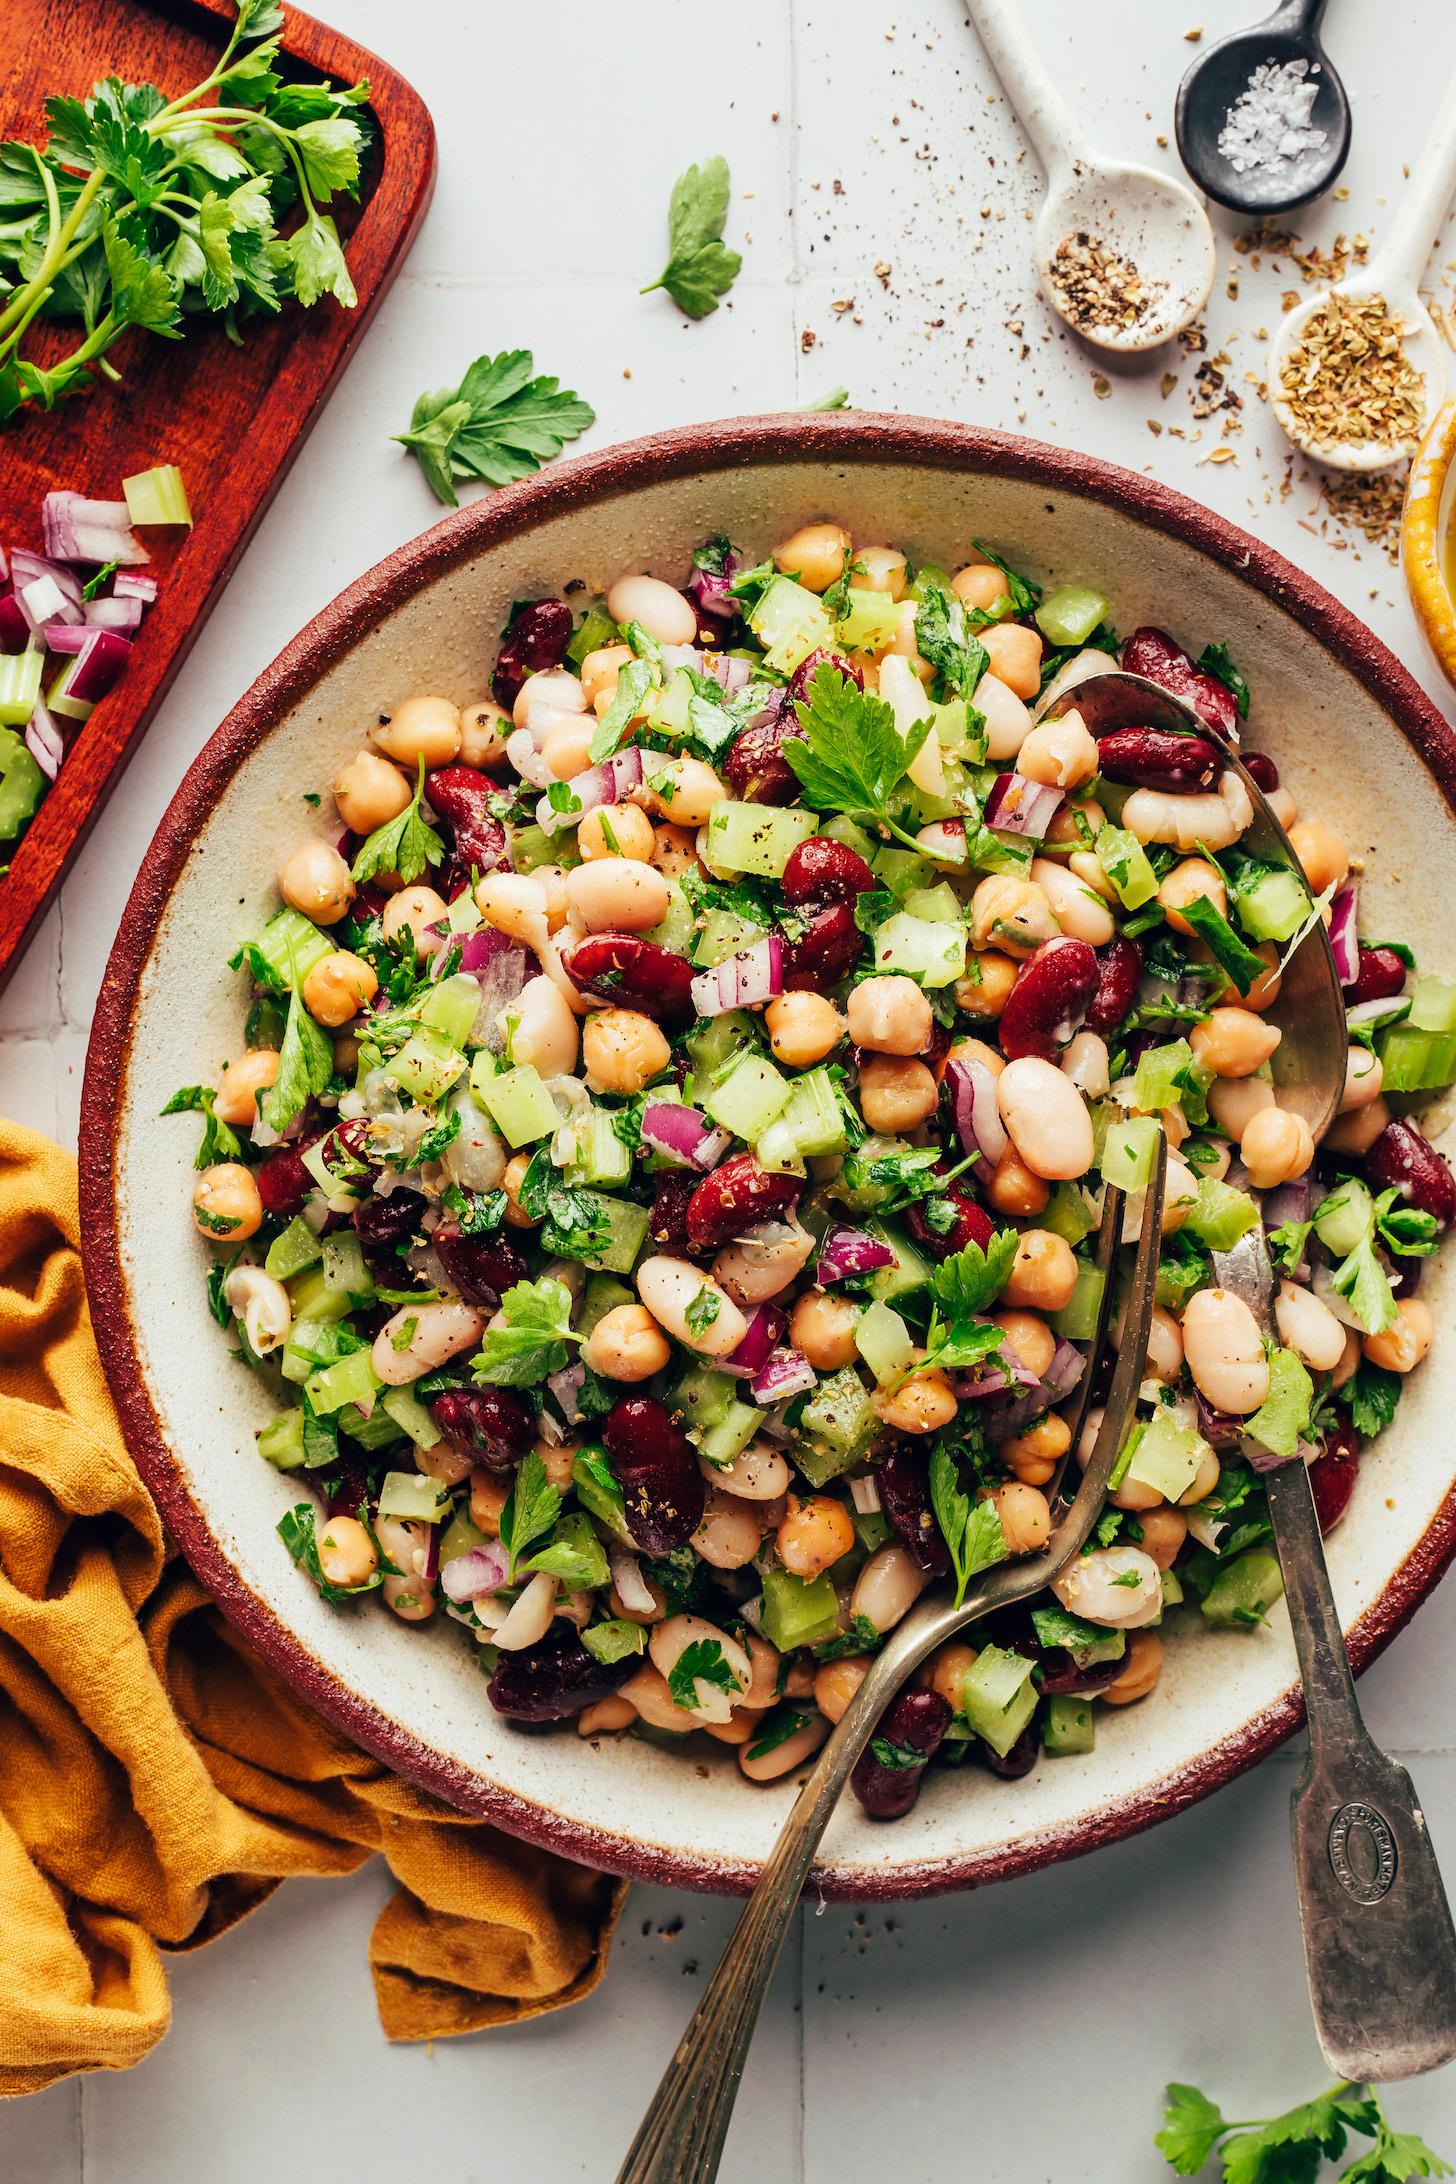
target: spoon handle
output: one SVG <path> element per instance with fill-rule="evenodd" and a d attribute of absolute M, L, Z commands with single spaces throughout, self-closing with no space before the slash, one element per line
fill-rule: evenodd
<path fill-rule="evenodd" d="M 1390 301 L 1396 300 L 1388 291 L 1404 288 L 1416 292 L 1456 189 L 1456 76 L 1453 72 L 1417 162 L 1406 183 L 1386 241 L 1371 264 L 1369 277 L 1359 287 L 1384 285 Z"/>
<path fill-rule="evenodd" d="M 1262 27 L 1311 41 L 1317 33 L 1328 5 L 1328 0 L 1286 0 L 1286 4 L 1278 8 Z"/>
<path fill-rule="evenodd" d="M 1049 180 L 1087 152 L 1088 142 L 1041 60 L 1037 45 L 1027 28 L 1019 0 L 966 0 L 967 12 L 1012 103 L 1023 131 L 1030 138 Z"/>
<path fill-rule="evenodd" d="M 1310 1754 L 1292 1800 L 1293 1851 L 1309 1988 L 1319 2045 L 1333 2070 L 1353 2082 L 1384 2082 L 1434 2069 L 1456 2056 L 1456 1931 L 1419 1802 L 1408 1772 L 1374 1745 L 1360 1712 L 1332 1592 L 1306 1467 L 1292 1460 L 1267 1476 L 1268 1498 L 1307 1703 Z"/>

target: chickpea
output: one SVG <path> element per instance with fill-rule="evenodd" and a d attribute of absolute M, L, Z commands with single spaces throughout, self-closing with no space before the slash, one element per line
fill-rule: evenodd
<path fill-rule="evenodd" d="M 356 1015 L 373 1000 L 379 985 L 378 975 L 368 962 L 346 950 L 335 950 L 316 963 L 304 978 L 301 990 L 303 1001 L 310 1014 L 320 1023 L 331 1028 L 338 1027 Z"/>
<path fill-rule="evenodd" d="M 1160 884 L 1157 898 L 1169 925 L 1182 934 L 1191 935 L 1195 930 L 1183 913 L 1188 905 L 1200 899 L 1210 901 L 1221 916 L 1227 916 L 1227 890 L 1221 870 L 1209 860 L 1195 856 L 1184 860 L 1171 869 Z"/>
<path fill-rule="evenodd" d="M 1069 847 L 1082 841 L 1082 827 L 1088 829 L 1095 837 L 1107 823 L 1104 809 L 1095 799 L 1084 797 L 1072 803 L 1064 804 L 1053 817 L 1045 839 L 1048 844 Z M 1093 855 L 1089 861 L 1097 866 L 1096 879 L 1088 881 L 1110 901 L 1116 899 L 1116 890 Z"/>
<path fill-rule="evenodd" d="M 645 769 L 645 799 L 649 810 L 658 817 L 685 828 L 697 828 L 706 825 L 713 808 L 728 792 L 717 775 L 706 763 L 694 758 L 661 760 L 649 756 Z"/>
<path fill-rule="evenodd" d="M 1278 965 L 1278 950 L 1273 942 L 1261 942 L 1253 950 L 1266 967 L 1254 980 L 1243 1000 L 1244 1007 L 1259 1013 L 1269 1009 L 1279 997 L 1283 981 Z M 1212 960 L 1210 952 L 1200 943 L 1199 954 Z"/>
<path fill-rule="evenodd" d="M 1379 1056 L 1358 1045 L 1351 1045 L 1348 1050 L 1345 1083 L 1339 1110 L 1341 1114 L 1354 1113 L 1379 1097 L 1383 1088 L 1383 1065 Z"/>
<path fill-rule="evenodd" d="M 863 1615 L 881 1636 L 901 1620 L 929 1581 L 928 1573 L 921 1571 L 903 1546 L 887 1545 L 871 1555 L 859 1572 L 850 1599 L 850 1616 Z"/>
<path fill-rule="evenodd" d="M 281 867 L 278 877 L 279 891 L 285 902 L 315 923 L 326 927 L 343 919 L 353 900 L 355 891 L 348 864 L 333 845 L 313 837 L 299 844 Z"/>
<path fill-rule="evenodd" d="M 518 995 L 499 1010 L 496 1023 L 507 1039 L 512 1065 L 533 1065 L 542 1078 L 573 1073 L 578 1063 L 579 1035 L 577 1020 L 550 977 L 542 975 L 529 979 Z"/>
<path fill-rule="evenodd" d="M 496 771 L 507 763 L 506 743 L 512 724 L 506 711 L 492 700 L 486 699 L 464 708 L 460 715 L 461 739 L 458 755 L 460 762 L 479 770 Z"/>
<path fill-rule="evenodd" d="M 423 1474 L 452 1486 L 460 1483 L 469 1478 L 473 1468 L 473 1458 L 454 1449 L 442 1439 L 428 1449 L 417 1445 L 414 1452 L 417 1468 Z"/>
<path fill-rule="evenodd" d="M 1061 929 L 1045 889 L 1033 881 L 993 874 L 979 881 L 971 898 L 971 940 L 976 951 L 994 947 L 1012 956 L 1026 956 Z"/>
<path fill-rule="evenodd" d="M 671 1356 L 671 1346 L 650 1312 L 640 1304 L 620 1306 L 606 1313 L 593 1328 L 582 1348 L 582 1356 L 591 1370 L 607 1378 L 628 1382 L 644 1381 L 665 1368 Z"/>
<path fill-rule="evenodd" d="M 916 1681 L 921 1687 L 931 1689 L 944 1699 L 955 1715 L 961 1713 L 965 1678 L 976 1664 L 978 1650 L 963 1641 L 951 1640 L 939 1647 L 917 1672 Z"/>
<path fill-rule="evenodd" d="M 818 1373 L 829 1373 L 853 1363 L 857 1355 L 855 1330 L 862 1312 L 849 1298 L 812 1289 L 798 1299 L 789 1322 L 789 1341 Z"/>
<path fill-rule="evenodd" d="M 629 664 L 633 656 L 629 645 L 616 643 L 590 651 L 581 662 L 580 680 L 583 693 L 589 707 L 596 709 L 597 700 L 601 695 L 613 696 L 620 671 Z"/>
<path fill-rule="evenodd" d="M 851 554 L 852 542 L 849 533 L 835 523 L 823 522 L 803 527 L 772 552 L 775 565 L 782 573 L 795 576 L 809 590 L 821 594 L 841 577 Z"/>
<path fill-rule="evenodd" d="M 726 1723 L 703 1723 L 707 1734 L 716 1741 L 732 1747 L 742 1748 L 757 1737 L 758 1725 L 751 1715 L 736 1707 Z"/>
<path fill-rule="evenodd" d="M 1033 781 L 1071 791 L 1091 780 L 1098 770 L 1098 745 L 1075 708 L 1055 721 L 1045 721 L 1033 727 L 1023 743 L 1017 758 L 1017 772 Z"/>
<path fill-rule="evenodd" d="M 448 764 L 460 753 L 462 738 L 461 716 L 458 707 L 443 696 L 418 695 L 406 699 L 381 718 L 373 733 L 373 741 L 386 756 L 414 773 L 422 760 L 427 772 Z"/>
<path fill-rule="evenodd" d="M 511 1489 L 511 1482 L 481 1468 L 472 1471 L 469 1506 L 471 1522 L 488 1538 L 498 1537 L 500 1518 Z"/>
<path fill-rule="evenodd" d="M 574 921 L 587 932 L 644 932 L 660 923 L 668 911 L 669 895 L 667 883 L 656 866 L 623 856 L 605 858 L 579 865 L 566 876 L 566 891 Z"/>
<path fill-rule="evenodd" d="M 448 906 L 434 888 L 422 884 L 407 887 L 391 898 L 383 913 L 381 924 L 385 939 L 393 939 L 407 928 L 413 936 L 418 956 L 431 958 L 446 946 L 446 935 L 439 929 L 448 918 Z"/>
<path fill-rule="evenodd" d="M 1115 927 L 1112 915 L 1100 893 L 1090 888 L 1067 868 L 1047 858 L 1035 858 L 1030 869 L 1032 884 L 1040 886 L 1063 933 L 1097 947 L 1104 946 L 1114 938 Z"/>
<path fill-rule="evenodd" d="M 1036 1552 L 1045 1544 L 1050 1535 L 1051 1523 L 1049 1506 L 1045 1497 L 1036 1486 L 1013 1480 L 999 1486 L 992 1497 L 1000 1521 L 1008 1552 L 1014 1555 Z"/>
<path fill-rule="evenodd" d="M 861 1066 L 859 1081 L 859 1100 L 863 1119 L 871 1130 L 889 1134 L 907 1132 L 930 1118 L 936 1111 L 938 1100 L 936 1081 L 931 1071 L 922 1061 L 891 1055 L 875 1055 Z"/>
<path fill-rule="evenodd" d="M 922 1372 L 912 1372 L 893 1393 L 881 1392 L 872 1397 L 872 1407 L 882 1422 L 900 1432 L 919 1434 L 938 1432 L 949 1424 L 956 1414 L 957 1400 L 949 1378 L 937 1368 Z M 917 1361 L 924 1353 L 916 1352 Z"/>
<path fill-rule="evenodd" d="M 1057 1342 L 1043 1320 L 1026 1310 L 1012 1309 L 1001 1311 L 992 1316 L 992 1323 L 1000 1329 L 1006 1344 L 1025 1367 L 1041 1378 L 1050 1367 Z"/>
<path fill-rule="evenodd" d="M 667 1067 L 670 1057 L 669 1043 L 654 1020 L 636 1011 L 608 1008 L 587 1016 L 582 1031 L 582 1056 L 586 1075 L 594 1089 L 625 1094 L 638 1093 Z"/>
<path fill-rule="evenodd" d="M 1257 1409 L 1269 1392 L 1269 1370 L 1258 1326 L 1248 1305 L 1234 1293 L 1215 1287 L 1195 1292 L 1185 1308 L 1182 1327 L 1186 1361 L 1195 1384 L 1213 1408 L 1243 1416 Z"/>
<path fill-rule="evenodd" d="M 751 1666 L 750 1682 L 739 1697 L 738 1706 L 753 1712 L 766 1711 L 777 1703 L 783 1659 L 776 1649 L 758 1634 L 748 1631 L 744 1633 L 743 1641 Z"/>
<path fill-rule="evenodd" d="M 1297 822 L 1290 831 L 1289 839 L 1312 893 L 1317 896 L 1332 887 L 1337 889 L 1344 883 L 1349 871 L 1349 852 L 1343 839 L 1319 820 Z"/>
<path fill-rule="evenodd" d="M 688 872 L 697 873 L 701 870 L 697 854 L 695 836 L 687 827 L 661 823 L 652 829 L 653 839 L 652 860 L 669 880 L 679 879 Z"/>
<path fill-rule="evenodd" d="M 590 744 L 594 730 L 591 720 L 579 716 L 559 714 L 550 719 L 541 736 L 540 756 L 547 770 L 555 779 L 569 781 L 590 767 Z"/>
<path fill-rule="evenodd" d="M 837 1724 L 869 1672 L 871 1660 L 867 1654 L 845 1657 L 820 1665 L 815 1672 L 813 1688 L 814 1703 L 828 1722 Z"/>
<path fill-rule="evenodd" d="M 1171 1567 L 1186 1540 L 1189 1520 L 1179 1510 L 1165 1505 L 1145 1512 L 1139 1519 L 1142 1535 L 1141 1546 L 1162 1571 Z"/>
<path fill-rule="evenodd" d="M 696 611 L 682 593 L 662 580 L 643 574 L 620 577 L 608 590 L 606 603 L 609 615 L 622 627 L 634 621 L 660 643 L 667 645 L 686 645 L 692 643 L 697 633 Z"/>
<path fill-rule="evenodd" d="M 1255 1115 L 1275 1104 L 1274 1089 L 1268 1080 L 1255 1076 L 1218 1078 L 1209 1087 L 1207 1097 L 1208 1107 L 1213 1120 L 1235 1140 L 1239 1140 Z"/>
<path fill-rule="evenodd" d="M 955 983 L 955 998 L 958 1008 L 971 1016 L 994 1019 L 1000 1016 L 1017 977 L 1019 966 L 1012 958 L 995 950 L 974 953 L 971 960 L 973 968 Z"/>
<path fill-rule="evenodd" d="M 687 1260 L 663 1254 L 647 1257 L 639 1265 L 634 1276 L 642 1303 L 666 1332 L 686 1348 L 709 1358 L 726 1357 L 739 1346 L 748 1325 L 737 1305 L 713 1279 Z"/>
<path fill-rule="evenodd" d="M 1190 1044 L 1196 1057 L 1220 1077 L 1248 1078 L 1267 1061 L 1281 1042 L 1280 1030 L 1245 1008 L 1215 1007 L 1204 1021 L 1192 1028 Z"/>
<path fill-rule="evenodd" d="M 514 1154 L 506 1166 L 501 1181 L 507 1202 L 504 1218 L 508 1225 L 528 1229 L 538 1226 L 539 1222 L 533 1219 L 521 1207 L 519 1194 L 532 1157 L 530 1150 Z"/>
<path fill-rule="evenodd" d="M 332 1585 L 349 1588 L 364 1584 L 378 1568 L 378 1555 L 368 1532 L 357 1519 L 346 1515 L 335 1515 L 328 1518 L 316 1534 L 319 1566 L 326 1581 Z"/>
<path fill-rule="evenodd" d="M 951 577 L 951 589 L 968 607 L 987 613 L 1010 596 L 1010 583 L 1004 572 L 993 564 L 985 562 L 974 562 L 960 569 Z"/>
<path fill-rule="evenodd" d="M 995 673 L 984 673 L 976 686 L 975 701 L 985 720 L 988 759 L 999 764 L 1015 759 L 1032 726 L 1032 715 L 1025 703 Z"/>
<path fill-rule="evenodd" d="M 1137 1630 L 1130 1634 L 1124 1665 L 1116 1678 L 1100 1694 L 1107 1703 L 1116 1706 L 1131 1704 L 1147 1696 L 1157 1684 L 1161 1673 L 1163 1657 L 1162 1641 L 1155 1631 Z"/>
<path fill-rule="evenodd" d="M 1396 1318 L 1392 1325 L 1379 1334 L 1365 1334 L 1362 1343 L 1364 1355 L 1373 1364 L 1385 1370 L 1403 1374 L 1409 1373 L 1425 1358 L 1431 1347 L 1434 1330 L 1430 1309 L 1420 1297 L 1405 1297 L 1396 1302 Z"/>
<path fill-rule="evenodd" d="M 331 786 L 339 816 L 350 831 L 365 836 L 400 815 L 412 801 L 412 786 L 398 769 L 374 752 L 361 751 L 343 767 Z"/>
<path fill-rule="evenodd" d="M 1041 1487 L 1051 1479 L 1057 1464 L 1070 1446 L 1070 1426 L 1060 1414 L 1051 1411 L 1002 1445 L 1001 1456 L 1015 1477 L 1024 1484 Z"/>
<path fill-rule="evenodd" d="M 257 1095 L 272 1086 L 276 1079 L 280 1055 L 274 1050 L 265 1048 L 247 1051 L 224 1071 L 214 1102 L 214 1110 L 219 1120 L 232 1126 L 251 1127 L 258 1117 Z M 308 996 L 305 989 L 304 999 L 307 1006 Z"/>
<path fill-rule="evenodd" d="M 1308 1123 L 1292 1112 L 1273 1105 L 1259 1109 L 1251 1118 L 1240 1141 L 1240 1151 L 1255 1189 L 1268 1190 L 1307 1172 L 1314 1159 L 1314 1143 Z"/>
<path fill-rule="evenodd" d="M 1288 1280 L 1280 1282 L 1275 1304 L 1275 1316 L 1280 1340 L 1297 1354 L 1314 1372 L 1332 1372 L 1341 1364 L 1345 1351 L 1347 1330 L 1319 1298 Z"/>
<path fill-rule="evenodd" d="M 1391 1111 L 1383 1097 L 1378 1096 L 1362 1107 L 1340 1115 L 1326 1133 L 1323 1143 L 1329 1150 L 1363 1156 L 1392 1119 Z"/>
<path fill-rule="evenodd" d="M 262 1200 L 250 1171 L 239 1163 L 223 1163 L 205 1169 L 198 1178 L 193 1193 L 193 1220 L 200 1234 L 212 1244 L 239 1243 L 256 1233 L 263 1219 Z"/>
<path fill-rule="evenodd" d="M 577 1718 L 577 1732 L 583 1737 L 617 1733 L 628 1728 L 637 1717 L 633 1704 L 619 1693 L 615 1693 L 584 1708 Z"/>
<path fill-rule="evenodd" d="M 712 1567 L 720 1569 L 740 1569 L 752 1562 L 761 1545 L 762 1533 L 759 1515 L 752 1504 L 714 1488 L 708 1493 L 703 1516 L 692 1536 L 691 1545 L 700 1558 Z"/>
<path fill-rule="evenodd" d="M 774 1058 L 789 1068 L 806 1069 L 826 1057 L 845 1035 L 845 1020 L 831 1001 L 822 995 L 805 991 L 789 991 L 774 998 L 765 1009 L 764 1018 Z"/>
<path fill-rule="evenodd" d="M 803 1727 L 767 1752 L 754 1756 L 758 1749 L 756 1741 L 748 1743 L 739 1750 L 739 1767 L 745 1778 L 755 1782 L 770 1782 L 788 1774 L 807 1760 L 827 1738 L 830 1725 L 821 1714 L 814 1713 Z"/>
<path fill-rule="evenodd" d="M 1075 1254 L 1065 1239 L 1049 1231 L 1032 1228 L 1021 1233 L 1012 1270 L 1002 1294 L 1007 1306 L 1024 1307 L 1047 1313 L 1058 1312 L 1069 1303 L 1077 1283 L 1079 1269 Z"/>
<path fill-rule="evenodd" d="M 906 975 L 896 974 L 867 978 L 852 988 L 846 1005 L 849 1036 L 856 1045 L 884 1054 L 911 1056 L 923 1053 L 928 1046 L 934 1021 L 929 1002 L 920 987 Z"/>
<path fill-rule="evenodd" d="M 1039 1175 L 1034 1175 L 1018 1154 L 1008 1148 L 1002 1155 L 986 1184 L 986 1195 L 998 1213 L 1016 1214 L 1023 1220 L 1034 1220 L 1037 1214 L 1045 1213 L 1051 1193 Z"/>
<path fill-rule="evenodd" d="M 980 639 L 989 657 L 989 668 L 1015 695 L 1025 701 L 1035 698 L 1039 691 L 1043 643 L 1039 632 L 1028 625 L 1002 621 L 980 632 Z"/>
<path fill-rule="evenodd" d="M 852 1520 L 844 1504 L 825 1494 L 815 1494 L 802 1499 L 791 1492 L 786 1515 L 775 1532 L 775 1547 L 780 1561 L 791 1574 L 807 1581 L 818 1577 L 854 1547 L 856 1536 Z"/>
<path fill-rule="evenodd" d="M 999 1111 L 1016 1152 L 1028 1168 L 1045 1180 L 1073 1180 L 1085 1174 L 1093 1162 L 1094 1144 L 1091 1116 L 1080 1094 L 1055 1065 L 1031 1054 L 1014 1059 L 1002 1073 L 997 1086 Z"/>
<path fill-rule="evenodd" d="M 906 555 L 887 546 L 870 545 L 856 548 L 850 570 L 850 588 L 886 593 L 895 602 L 903 597 L 907 575 Z"/>
<path fill-rule="evenodd" d="M 1211 1449 L 1207 1449 L 1200 1460 L 1198 1469 L 1190 1486 L 1178 1499 L 1179 1508 L 1193 1507 L 1208 1499 L 1220 1484 L 1221 1468 L 1218 1458 Z"/>
<path fill-rule="evenodd" d="M 588 861 L 611 858 L 629 859 L 644 863 L 652 863 L 657 844 L 652 825 L 645 812 L 631 803 L 596 807 L 586 813 L 577 829 L 577 845 L 581 857 Z"/>

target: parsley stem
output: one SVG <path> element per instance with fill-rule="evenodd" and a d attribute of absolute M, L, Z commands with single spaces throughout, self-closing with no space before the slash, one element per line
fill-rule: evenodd
<path fill-rule="evenodd" d="M 35 274 L 15 295 L 0 315 L 0 337 L 7 335 L 19 319 L 33 315 L 31 306 L 38 294 L 42 302 L 61 265 L 66 251 L 100 190 L 104 177 L 99 169 L 93 170 L 80 192 L 69 216 L 50 236 L 43 259 Z M 49 189 L 52 194 L 55 186 L 51 183 Z"/>

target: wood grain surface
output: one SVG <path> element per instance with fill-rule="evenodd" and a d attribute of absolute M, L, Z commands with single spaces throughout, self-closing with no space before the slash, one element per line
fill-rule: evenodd
<path fill-rule="evenodd" d="M 4 984 L 57 884 L 126 763 L 401 262 L 429 202 L 434 180 L 434 130 L 426 107 L 408 83 L 369 52 L 289 6 L 284 41 L 286 73 L 371 83 L 369 110 L 375 127 L 358 208 L 335 201 L 359 304 L 348 312 L 328 298 L 306 311 L 289 303 L 276 320 L 251 320 L 243 347 L 231 345 L 216 321 L 197 326 L 179 343 L 131 332 L 111 354 L 125 381 L 72 399 L 50 415 L 28 411 L 0 436 L 0 543 L 40 547 L 39 507 L 46 491 L 62 486 L 102 499 L 120 499 L 123 476 L 171 461 L 183 470 L 195 522 L 191 532 L 151 529 L 144 534 L 162 590 L 146 617 L 126 674 L 71 740 L 62 770 L 0 880 L 0 988 Z M 0 77 L 0 137 L 42 140 L 47 96 L 85 93 L 108 72 L 178 92 L 207 73 L 234 16 L 230 0 L 8 0 L 5 15 L 7 65 Z M 74 330 L 59 327 L 47 336 L 59 350 L 74 343 Z M 215 723 L 198 722 L 199 744 Z"/>

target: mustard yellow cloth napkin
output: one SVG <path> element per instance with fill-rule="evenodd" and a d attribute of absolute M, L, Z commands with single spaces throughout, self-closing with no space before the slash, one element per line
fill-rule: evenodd
<path fill-rule="evenodd" d="M 437 2038 L 534 2016 L 586 1996 L 600 1980 L 624 1885 L 519 1843 L 410 1787 L 326 1726 L 253 1656 L 167 1545 L 158 1514 L 124 1446 L 96 1353 L 80 1271 L 75 1164 L 49 1142 L 0 1120 L 0 2096 L 32 2092 L 78 2069 L 130 2067 L 157 2043 L 170 2021 L 162 1952 L 213 1940 L 290 1876 L 346 1874 L 379 1850 L 401 1885 L 372 1930 L 370 1955 L 380 2019 L 391 2040 Z"/>

